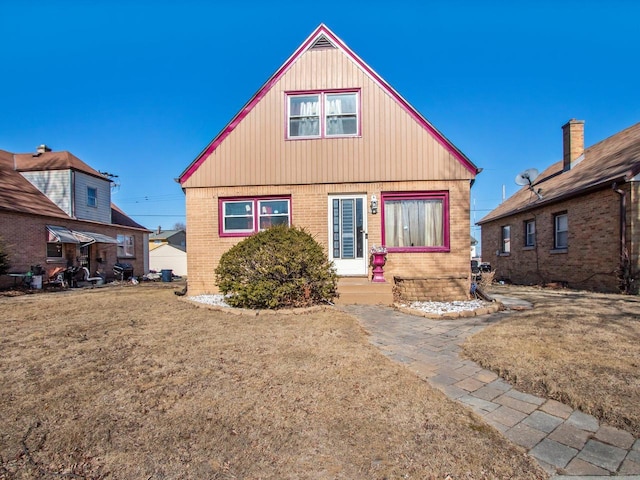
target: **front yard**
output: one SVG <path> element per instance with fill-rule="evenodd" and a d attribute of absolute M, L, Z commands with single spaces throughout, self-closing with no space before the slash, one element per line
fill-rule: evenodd
<path fill-rule="evenodd" d="M 234 315 L 197 306 L 175 297 L 172 284 L 143 284 L 0 298 L 0 478 L 264 479 L 268 478 L 397 479 L 545 479 L 545 474 L 525 454 L 467 410 L 448 399 L 400 365 L 391 362 L 368 343 L 366 334 L 352 317 L 329 308 L 302 315 Z"/>
<path fill-rule="evenodd" d="M 521 312 L 471 337 L 464 346 L 465 353 L 483 366 L 494 371 L 523 391 L 557 400 L 595 416 L 609 424 L 626 430 L 637 438 L 640 437 L 640 326 L 640 298 L 635 296 L 611 295 L 577 291 L 494 285 L 491 291 L 524 299 L 533 303 L 534 309 Z"/>

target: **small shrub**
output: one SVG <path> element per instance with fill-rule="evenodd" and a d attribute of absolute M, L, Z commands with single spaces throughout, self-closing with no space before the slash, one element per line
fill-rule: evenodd
<path fill-rule="evenodd" d="M 313 306 L 330 301 L 337 296 L 337 275 L 333 266 L 322 248 L 313 237 L 302 229 L 284 226 L 275 226 L 245 239 L 223 254 L 215 271 L 217 283 L 222 293 L 230 296 L 225 300 L 230 306 L 257 309 L 271 309 Z"/>
<path fill-rule="evenodd" d="M 3 275 L 9 272 L 10 267 L 9 256 L 6 244 L 0 236 L 0 275 Z"/>

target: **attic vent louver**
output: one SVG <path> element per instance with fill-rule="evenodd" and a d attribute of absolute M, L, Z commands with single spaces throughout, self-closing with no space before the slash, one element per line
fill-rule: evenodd
<path fill-rule="evenodd" d="M 336 48 L 336 47 L 326 36 L 322 35 L 320 35 L 313 43 L 309 48 L 310 49 L 317 49 Z"/>

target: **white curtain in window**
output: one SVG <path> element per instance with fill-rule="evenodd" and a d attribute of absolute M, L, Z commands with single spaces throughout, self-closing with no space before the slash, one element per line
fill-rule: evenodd
<path fill-rule="evenodd" d="M 301 102 L 300 107 L 300 116 L 302 117 L 300 122 L 299 133 L 300 136 L 304 136 L 319 135 L 319 129 L 318 106 L 318 101 L 308 101 L 306 102 Z"/>
<path fill-rule="evenodd" d="M 342 114 L 342 102 L 340 98 L 335 98 L 337 99 L 327 100 L 326 110 L 327 108 L 327 135 L 334 135 L 343 134 L 344 132 L 343 120 L 340 115 Z"/>
<path fill-rule="evenodd" d="M 442 246 L 444 242 L 443 202 L 439 200 L 418 200 L 385 201 L 385 242 L 387 246 L 402 247 L 437 246 Z"/>

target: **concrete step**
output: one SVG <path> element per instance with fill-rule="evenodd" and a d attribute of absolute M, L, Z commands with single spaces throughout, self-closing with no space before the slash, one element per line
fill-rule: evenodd
<path fill-rule="evenodd" d="M 344 305 L 351 304 L 366 304 L 373 305 L 377 304 L 388 305 L 393 305 L 393 284 L 388 282 L 380 283 L 372 283 L 368 277 L 343 277 L 339 279 L 338 286 L 339 298 L 335 299 L 335 303 Z"/>

